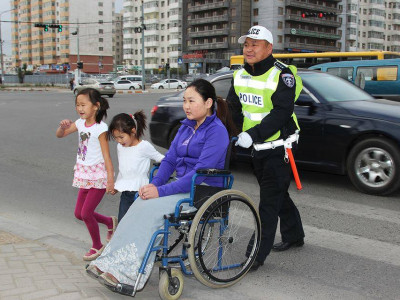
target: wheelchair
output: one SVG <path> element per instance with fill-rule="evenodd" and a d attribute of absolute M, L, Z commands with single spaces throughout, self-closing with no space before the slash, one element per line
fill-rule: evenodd
<path fill-rule="evenodd" d="M 230 143 L 227 153 L 224 169 L 206 169 L 198 170 L 192 179 L 190 198 L 179 200 L 175 208 L 175 212 L 164 216 L 164 226 L 153 234 L 143 261 L 139 269 L 139 274 L 134 286 L 120 283 L 116 286 L 106 286 L 111 290 L 126 295 L 135 296 L 139 282 L 144 273 L 150 255 L 153 251 L 157 252 L 155 260 L 159 267 L 159 294 L 161 299 L 178 299 L 183 292 L 184 282 L 183 274 L 193 276 L 203 284 L 212 288 L 221 288 L 230 286 L 236 283 L 244 277 L 254 262 L 259 248 L 261 235 L 261 226 L 258 210 L 252 200 L 243 192 L 231 189 L 234 179 L 229 169 L 229 165 L 232 147 L 237 139 L 233 138 Z M 198 176 L 203 177 L 222 177 L 224 182 L 223 187 L 218 187 L 194 184 Z M 187 202 L 191 210 L 183 211 L 181 206 Z M 157 167 L 157 165 L 151 170 L 150 182 Z M 161 243 L 157 244 L 156 238 L 162 236 Z"/>

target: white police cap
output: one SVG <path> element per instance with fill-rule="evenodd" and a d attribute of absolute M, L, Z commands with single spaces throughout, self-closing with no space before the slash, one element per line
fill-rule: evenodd
<path fill-rule="evenodd" d="M 271 44 L 273 44 L 273 38 L 272 34 L 269 30 L 262 26 L 257 25 L 250 28 L 246 35 L 241 36 L 238 40 L 239 43 L 244 43 L 247 37 L 248 38 L 259 40 L 265 40 L 269 42 Z"/>

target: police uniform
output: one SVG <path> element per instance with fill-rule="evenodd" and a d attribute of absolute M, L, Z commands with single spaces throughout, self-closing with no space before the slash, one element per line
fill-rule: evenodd
<path fill-rule="evenodd" d="M 271 55 L 265 59 L 252 66 L 245 64 L 244 68 L 235 72 L 227 99 L 234 120 L 237 126 L 249 134 L 254 143 L 262 143 L 286 138 L 294 133 L 299 128 L 294 110 L 294 104 L 302 89 L 301 79 L 297 74 L 297 69 L 293 66 L 287 66 L 276 60 Z M 289 195 L 288 190 L 292 175 L 290 164 L 285 161 L 285 148 L 281 146 L 273 149 L 257 151 L 252 150 L 252 160 L 254 171 L 260 187 L 260 199 L 259 210 L 262 226 L 261 245 L 256 260 L 262 264 L 272 249 L 279 216 L 282 242 L 293 243 L 304 240 L 304 232 L 299 212 Z"/>

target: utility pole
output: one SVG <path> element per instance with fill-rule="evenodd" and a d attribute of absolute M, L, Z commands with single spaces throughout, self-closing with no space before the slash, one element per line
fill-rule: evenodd
<path fill-rule="evenodd" d="M 81 82 L 81 76 L 80 67 L 79 69 L 78 65 L 80 61 L 79 46 L 79 19 L 77 19 L 77 24 L 76 31 L 71 33 L 72 35 L 76 35 L 77 39 L 77 72 L 76 71 L 77 77 L 75 81 L 77 85 L 78 84 Z"/>
<path fill-rule="evenodd" d="M 145 90 L 145 57 L 144 42 L 145 44 L 144 35 L 144 31 L 145 27 L 144 22 L 144 1 L 142 0 L 141 14 L 143 15 L 141 16 L 142 22 L 142 28 L 141 32 L 142 38 L 142 90 Z"/>
<path fill-rule="evenodd" d="M 1 18 L 2 14 L 15 10 L 15 8 L 13 9 L 7 10 L 0 13 L 0 48 L 1 72 L 1 84 L 5 83 L 4 82 L 4 70 L 3 53 L 3 43 L 1 31 Z"/>

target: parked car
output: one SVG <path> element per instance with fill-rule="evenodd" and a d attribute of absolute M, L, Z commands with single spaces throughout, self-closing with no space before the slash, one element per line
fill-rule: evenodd
<path fill-rule="evenodd" d="M 141 84 L 142 82 L 142 76 L 140 75 L 123 75 L 116 77 L 111 81 L 116 82 L 122 80 L 128 80 L 132 82 L 136 82 Z"/>
<path fill-rule="evenodd" d="M 101 95 L 106 95 L 110 97 L 111 98 L 115 95 L 116 91 L 113 83 L 109 81 L 99 79 L 89 78 L 84 78 L 81 83 L 75 86 L 73 91 L 75 95 L 77 95 L 79 91 L 80 91 L 86 88 L 93 88 L 99 91 Z"/>
<path fill-rule="evenodd" d="M 176 79 L 165 79 L 157 83 L 152 84 L 151 87 L 153 89 L 182 89 L 187 87 L 187 83 L 183 81 Z"/>
<path fill-rule="evenodd" d="M 312 66 L 309 69 L 319 70 L 325 72 L 344 78 L 363 89 L 376 98 L 382 98 L 400 101 L 400 59 L 384 59 L 382 60 L 360 60 L 324 63 Z"/>
<path fill-rule="evenodd" d="M 298 149 L 295 156 L 296 162 L 300 168 L 336 174 L 347 175 L 358 189 L 365 193 L 380 195 L 389 194 L 399 189 L 400 185 L 400 102 L 381 99 L 376 99 L 356 86 L 341 78 L 323 72 L 308 70 L 298 70 L 303 81 L 304 87 L 295 106 L 295 111 L 301 128 Z M 152 110 L 152 118 L 150 124 L 150 133 L 152 142 L 160 147 L 168 148 L 180 126 L 180 121 L 186 117 L 182 108 L 183 91 L 177 94 L 160 98 Z M 233 72 L 212 75 L 207 78 L 215 87 L 218 95 L 226 97 L 230 88 Z M 249 159 L 250 152 L 237 147 L 237 159 Z"/>
<path fill-rule="evenodd" d="M 140 89 L 142 88 L 140 83 L 138 82 L 132 82 L 128 80 L 120 80 L 115 82 L 114 81 L 114 86 L 116 90 L 131 90 Z"/>

